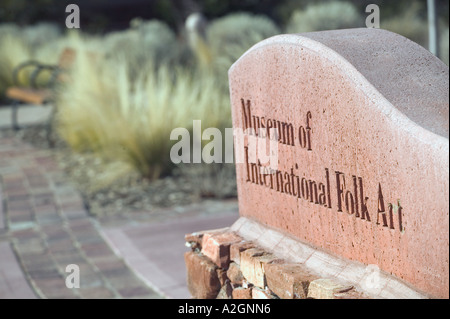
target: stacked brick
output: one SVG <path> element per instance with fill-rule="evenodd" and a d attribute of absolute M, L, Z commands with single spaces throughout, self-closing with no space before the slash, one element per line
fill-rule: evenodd
<path fill-rule="evenodd" d="M 321 278 L 308 271 L 303 264 L 290 263 L 259 247 L 253 242 L 244 239 L 228 228 L 193 233 L 185 236 L 186 244 L 192 250 L 185 253 L 185 261 L 187 269 L 187 281 L 189 290 L 193 298 L 198 299 L 301 299 L 309 298 L 322 299 L 336 299 L 367 298 L 363 294 L 357 291 L 351 286 L 342 285 L 331 279 Z"/>

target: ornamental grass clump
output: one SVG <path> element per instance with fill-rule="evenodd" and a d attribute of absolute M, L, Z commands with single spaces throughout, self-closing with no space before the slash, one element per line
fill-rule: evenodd
<path fill-rule="evenodd" d="M 98 57 L 83 46 L 83 39 L 77 50 L 77 58 L 70 72 L 70 80 L 58 89 L 58 114 L 57 118 L 58 132 L 71 148 L 80 152 L 94 152 L 106 159 L 113 161 L 120 161 L 130 169 L 135 169 L 147 178 L 152 179 L 169 174 L 173 167 L 169 156 L 171 147 L 176 141 L 170 141 L 170 133 L 174 128 L 182 127 L 192 131 L 193 120 L 201 120 L 204 127 L 223 127 L 231 125 L 228 96 L 218 89 L 216 78 L 209 72 L 204 72 L 167 64 L 154 65 L 151 55 L 137 72 L 133 61 L 129 61 L 129 56 L 119 55 Z M 97 47 L 101 47 L 101 43 L 97 43 Z"/>

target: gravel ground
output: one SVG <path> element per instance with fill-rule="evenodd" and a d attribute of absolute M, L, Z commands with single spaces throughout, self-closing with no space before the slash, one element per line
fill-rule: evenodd
<path fill-rule="evenodd" d="M 121 163 L 106 161 L 97 157 L 93 154 L 80 154 L 72 152 L 56 135 L 52 133 L 53 148 L 47 138 L 45 127 L 40 126 L 23 129 L 17 132 L 10 130 L 0 130 L 0 135 L 10 136 L 14 135 L 38 148 L 52 149 L 61 166 L 84 197 L 91 214 L 98 216 L 137 211 L 150 211 L 156 208 L 186 205 L 201 201 L 206 198 L 213 199 L 231 198 L 236 197 L 236 187 L 234 169 L 234 165 L 226 164 L 226 166 L 200 164 L 178 167 L 171 176 L 152 181 L 141 178 L 138 173 L 131 170 L 125 165 Z"/>

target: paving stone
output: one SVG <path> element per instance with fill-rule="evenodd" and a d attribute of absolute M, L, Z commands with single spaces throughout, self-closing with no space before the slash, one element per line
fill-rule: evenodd
<path fill-rule="evenodd" d="M 22 272 L 19 264 L 9 243 L 5 242 L 0 242 L 0 299 L 34 299 L 36 297 L 31 288 L 28 284 L 27 280 Z"/>
<path fill-rule="evenodd" d="M 8 212 L 11 211 L 15 211 L 32 210 L 32 204 L 27 200 L 13 201 L 9 199 L 7 200 L 6 201 L 6 208 Z"/>
<path fill-rule="evenodd" d="M 8 203 L 18 202 L 20 203 L 26 201 L 31 198 L 31 197 L 30 193 L 28 189 L 18 189 L 16 190 L 10 191 L 6 191 L 5 193 L 8 199 Z"/>
<path fill-rule="evenodd" d="M 94 265 L 101 271 L 108 271 L 120 269 L 124 269 L 127 267 L 124 261 L 114 256 L 110 257 L 109 255 L 108 258 L 100 259 L 98 259 L 98 258 L 94 260 Z"/>
<path fill-rule="evenodd" d="M 52 193 L 48 193 L 46 192 L 45 193 L 41 193 L 35 194 L 34 192 L 32 196 L 33 198 L 33 202 L 35 207 L 45 206 L 50 205 L 55 205 L 55 201 L 54 196 Z M 42 188 L 42 186 L 37 186 L 40 188 Z"/>
<path fill-rule="evenodd" d="M 110 299 L 115 298 L 115 296 L 114 292 L 109 289 L 105 287 L 85 287 L 87 288 L 80 287 L 79 291 L 78 292 L 81 297 L 81 298 L 88 299 Z"/>
<path fill-rule="evenodd" d="M 53 254 L 63 251 L 68 251 L 73 250 L 73 247 L 74 245 L 71 239 L 69 238 L 65 239 L 60 239 L 56 241 L 48 242 L 48 247 L 49 251 Z"/>
<path fill-rule="evenodd" d="M 45 237 L 48 242 L 52 242 L 60 240 L 69 239 L 71 238 L 70 234 L 67 232 L 61 224 L 57 224 L 55 225 L 46 225 L 41 227 L 45 236 Z"/>
<path fill-rule="evenodd" d="M 80 272 L 80 288 L 84 288 L 99 287 L 105 286 L 105 281 L 99 274 L 95 273 L 93 273 L 87 274 L 81 271 Z"/>
<path fill-rule="evenodd" d="M 117 257 L 104 240 L 90 218 L 81 196 L 69 182 L 49 150 L 37 150 L 15 138 L 3 138 L 0 131 L 0 229 L 2 236 L 6 233 L 6 240 L 11 240 L 14 253 L 13 258 L 18 260 L 7 270 L 22 275 L 22 286 L 16 284 L 3 275 L 5 270 L 0 267 L 0 299 L 6 285 L 17 287 L 16 294 L 31 297 L 30 291 L 35 290 L 36 296 L 49 299 L 77 298 L 162 298 L 150 288 L 130 270 L 123 260 Z M 80 267 L 80 289 L 66 288 L 66 266 L 73 263 Z M 1 258 L 0 265 L 4 264 L 7 259 Z M 29 285 L 23 285 L 29 278 Z M 26 291 L 28 286 L 28 296 Z"/>
<path fill-rule="evenodd" d="M 105 275 L 105 273 L 103 273 L 106 279 L 113 288 L 117 290 L 124 289 L 129 287 L 133 287 L 142 285 L 142 282 L 128 269 L 124 270 L 121 274 L 116 273 L 114 276 L 109 275 Z"/>
<path fill-rule="evenodd" d="M 76 248 L 74 248 L 68 251 L 57 252 L 57 253 L 52 252 L 52 256 L 55 261 L 59 266 L 59 267 L 63 268 L 70 264 L 81 264 L 86 262 L 87 260 L 80 253 Z"/>
<path fill-rule="evenodd" d="M 106 278 L 112 282 L 118 287 L 122 287 L 122 284 L 128 280 L 133 281 L 137 280 L 133 274 L 132 274 L 126 266 L 122 266 L 124 267 L 119 267 L 111 269 L 101 270 L 101 272 Z"/>
<path fill-rule="evenodd" d="M 39 236 L 36 230 L 31 228 L 30 229 L 26 229 L 14 231 L 13 234 L 14 238 L 20 242 L 22 241 L 26 241 Z"/>
<path fill-rule="evenodd" d="M 67 219 L 73 219 L 84 218 L 88 217 L 88 214 L 85 209 L 64 209 L 63 208 L 62 213 Z"/>
<path fill-rule="evenodd" d="M 48 252 L 48 248 L 45 242 L 40 238 L 34 238 L 23 243 L 22 241 L 21 243 L 15 242 L 14 245 L 15 248 L 18 253 L 25 258 L 31 259 L 34 258 L 42 256 L 46 257 L 48 257 L 44 255 Z"/>
<path fill-rule="evenodd" d="M 10 212 L 9 217 L 9 222 L 12 224 L 20 223 L 25 222 L 30 222 L 34 221 L 34 214 L 30 211 L 19 211 L 12 214 Z"/>
<path fill-rule="evenodd" d="M 47 268 L 45 268 L 34 270 L 27 269 L 27 272 L 34 280 L 39 279 L 48 279 L 57 278 L 61 276 L 58 269 L 57 269 L 56 265 L 52 264 Z"/>
<path fill-rule="evenodd" d="M 23 257 L 22 261 L 25 268 L 29 271 L 38 271 L 42 270 L 51 269 L 55 267 L 55 265 L 53 261 L 46 255 L 39 255 L 34 258 L 30 258 L 24 259 Z"/>
<path fill-rule="evenodd" d="M 149 290 L 147 287 L 143 286 L 137 286 L 135 287 L 128 287 L 121 289 L 119 289 L 119 292 L 122 297 L 127 298 L 137 297 L 147 295 L 149 294 Z"/>
<path fill-rule="evenodd" d="M 101 242 L 97 243 L 90 243 L 84 244 L 81 246 L 84 252 L 88 257 L 92 257 L 95 256 L 95 257 L 112 255 L 113 253 L 109 246 L 105 243 L 104 242 Z"/>

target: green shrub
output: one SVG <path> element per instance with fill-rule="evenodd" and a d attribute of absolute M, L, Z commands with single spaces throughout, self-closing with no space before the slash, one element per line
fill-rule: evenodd
<path fill-rule="evenodd" d="M 106 158 L 112 158 L 126 163 L 148 178 L 156 178 L 170 172 L 172 166 L 169 155 L 172 144 L 169 137 L 173 128 L 180 127 L 190 128 L 194 119 L 202 119 L 202 125 L 221 127 L 229 124 L 230 114 L 228 96 L 218 90 L 217 81 L 210 73 L 202 73 L 164 64 L 155 69 L 150 61 L 131 77 L 130 70 L 133 66 L 128 57 L 120 56 L 96 59 L 89 56 L 81 43 L 77 49 L 77 59 L 71 73 L 71 81 L 59 89 L 58 98 L 58 131 L 65 141 L 76 151 L 94 151 Z M 96 47 L 103 47 L 100 40 Z"/>
<path fill-rule="evenodd" d="M 130 76 L 137 76 L 144 67 L 149 63 L 155 66 L 167 63 L 176 63 L 180 53 L 180 46 L 177 41 L 176 37 L 172 30 L 164 23 L 156 20 L 146 21 L 133 22 L 134 28 L 107 34 L 104 39 L 104 50 L 110 57 L 115 58 L 124 59 L 129 67 Z"/>
<path fill-rule="evenodd" d="M 298 10 L 294 11 L 286 27 L 286 33 L 298 33 L 318 31 L 360 27 L 364 26 L 365 20 L 359 13 L 354 5 L 348 2 L 338 1 L 325 2 L 327 3 L 312 4 L 308 5 L 305 10 Z"/>
<path fill-rule="evenodd" d="M 227 79 L 227 70 L 242 54 L 255 44 L 267 38 L 280 33 L 279 29 L 274 22 L 267 17 L 262 15 L 255 15 L 247 13 L 233 13 L 221 18 L 219 18 L 211 22 L 207 30 L 207 38 L 208 44 L 212 53 L 213 61 L 215 68 L 220 71 L 218 76 Z"/>
<path fill-rule="evenodd" d="M 388 30 L 400 34 L 421 45 L 426 48 L 428 47 L 428 28 L 427 21 L 422 18 L 420 14 L 420 5 L 414 1 L 411 6 L 406 9 L 403 14 L 386 20 L 385 21 L 381 15 L 380 20 L 380 28 Z"/>
<path fill-rule="evenodd" d="M 13 32 L 12 33 L 0 32 L 0 100 L 4 95 L 5 91 L 9 86 L 13 85 L 13 76 L 12 76 L 14 68 L 21 63 L 31 59 L 32 56 L 31 51 L 24 38 L 19 36 Z M 29 74 L 30 69 L 22 71 L 19 78 L 20 83 L 25 84 Z"/>
<path fill-rule="evenodd" d="M 23 36 L 25 37 L 25 40 L 30 47 L 32 51 L 35 51 L 37 48 L 42 47 L 50 43 L 58 40 L 62 36 L 61 31 L 57 25 L 50 23 L 38 23 L 38 24 L 27 26 L 22 29 Z"/>
<path fill-rule="evenodd" d="M 235 197 L 237 192 L 236 185 L 235 165 L 231 163 L 222 163 L 208 164 L 203 163 L 199 164 L 185 164 L 179 165 L 179 169 L 176 173 L 188 180 L 192 181 L 192 184 L 196 185 L 196 190 L 197 196 L 205 198 L 211 197 L 220 198 L 226 198 Z"/>

